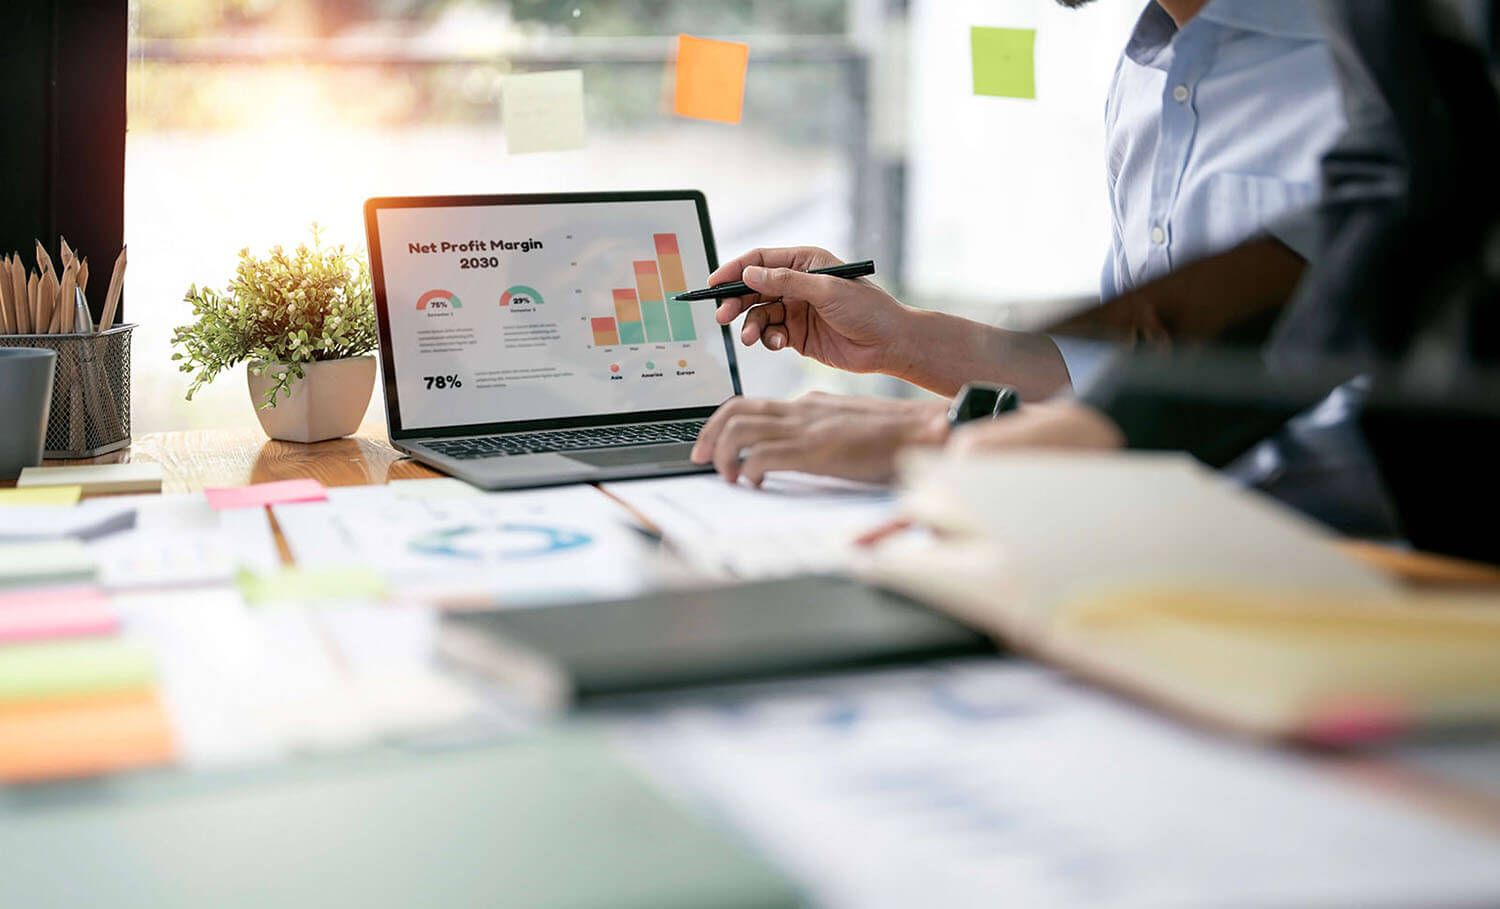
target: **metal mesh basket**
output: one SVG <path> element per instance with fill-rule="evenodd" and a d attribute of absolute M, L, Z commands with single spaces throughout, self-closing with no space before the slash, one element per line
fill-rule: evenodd
<path fill-rule="evenodd" d="M 135 324 L 126 324 L 98 333 L 41 334 L 37 335 L 0 335 L 0 347 L 48 348 L 57 352 L 57 358 L 44 455 L 50 458 L 80 458 L 91 457 L 124 447 L 130 443 L 130 340 Z"/>

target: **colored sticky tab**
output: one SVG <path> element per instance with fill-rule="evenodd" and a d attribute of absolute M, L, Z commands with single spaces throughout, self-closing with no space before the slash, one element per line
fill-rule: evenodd
<path fill-rule="evenodd" d="M 351 566 L 346 567 L 319 569 L 287 569 L 266 573 L 241 572 L 239 579 L 240 592 L 246 601 L 253 604 L 273 602 L 300 602 L 379 598 L 384 596 L 388 586 L 382 577 L 367 569 Z"/>
<path fill-rule="evenodd" d="M 33 586 L 51 583 L 78 583 L 92 581 L 97 570 L 93 559 L 82 542 L 76 539 L 53 540 L 55 541 L 0 544 L 0 588 Z"/>
<path fill-rule="evenodd" d="M 88 638 L 84 639 L 8 645 L 0 648 L 0 703 L 6 702 L 68 697 L 146 689 L 151 686 L 154 678 L 154 663 L 151 651 L 144 646 L 115 638 Z"/>
<path fill-rule="evenodd" d="M 0 489 L 0 506 L 28 506 L 41 505 L 66 506 L 78 504 L 82 493 L 82 485 L 66 485 L 64 486 L 47 486 L 28 488 Z"/>
<path fill-rule="evenodd" d="M 36 588 L 0 593 L 0 643 L 63 637 L 111 634 L 117 629 L 117 622 L 106 596 L 98 588 L 90 586 Z"/>
<path fill-rule="evenodd" d="M 0 705 L 0 782 L 13 783 L 86 776 L 169 763 L 175 752 L 169 721 L 155 692 L 144 691 L 127 694 L 53 702 L 35 702 L 17 705 Z"/>
<path fill-rule="evenodd" d="M 509 154 L 516 154 L 577 149 L 586 146 L 586 130 L 582 72 L 578 69 L 509 75 L 502 82 L 502 117 Z"/>
<path fill-rule="evenodd" d="M 702 39 L 683 34 L 679 36 L 675 76 L 674 113 L 681 116 L 730 123 L 739 123 L 741 119 L 748 59 L 748 44 Z"/>
<path fill-rule="evenodd" d="M 1035 99 L 1035 29 L 998 28 L 974 26 L 971 31 L 974 94 L 986 96 Z"/>
<path fill-rule="evenodd" d="M 210 488 L 204 491 L 209 505 L 216 510 L 252 507 L 263 507 L 272 505 L 322 501 L 326 501 L 326 490 L 318 481 L 306 478 L 257 484 L 242 487 Z"/>

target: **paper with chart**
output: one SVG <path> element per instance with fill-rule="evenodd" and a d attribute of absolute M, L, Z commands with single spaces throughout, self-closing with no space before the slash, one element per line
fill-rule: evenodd
<path fill-rule="evenodd" d="M 896 502 L 890 490 L 877 486 L 792 472 L 771 473 L 759 489 L 744 483 L 728 484 L 716 473 L 604 484 L 603 488 L 653 524 L 670 544 L 700 570 L 737 577 L 771 577 L 846 569 L 859 555 L 853 541 L 861 534 L 891 520 L 896 514 Z"/>
<path fill-rule="evenodd" d="M 1339 778 L 1305 759 L 1195 732 L 1071 683 L 1043 668 L 996 660 L 974 660 L 921 669 L 730 689 L 615 716 L 618 742 L 666 787 L 695 794 L 712 814 L 725 814 L 823 906 L 986 905 L 1123 907 L 1285 905 L 1349 906 L 1482 904 L 1500 890 L 1500 841 Z"/>
<path fill-rule="evenodd" d="M 419 499 L 369 492 L 318 503 L 276 506 L 274 514 L 297 563 L 327 568 L 355 564 L 376 571 L 397 591 L 499 605 L 530 605 L 629 595 L 650 585 L 656 574 L 656 554 L 630 525 L 623 509 L 590 486 L 575 486 L 544 490 Z"/>

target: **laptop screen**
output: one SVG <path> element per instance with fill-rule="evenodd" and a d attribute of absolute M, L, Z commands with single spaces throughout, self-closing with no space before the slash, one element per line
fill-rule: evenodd
<path fill-rule="evenodd" d="M 711 242 L 696 194 L 679 198 L 412 206 L 410 199 L 388 208 L 373 200 L 372 246 L 378 243 L 376 282 L 382 307 L 387 389 L 403 431 L 503 423 L 537 424 L 570 418 L 715 407 L 736 393 L 731 346 L 713 317 L 714 303 L 671 301 L 672 294 L 705 285 L 710 269 Z"/>

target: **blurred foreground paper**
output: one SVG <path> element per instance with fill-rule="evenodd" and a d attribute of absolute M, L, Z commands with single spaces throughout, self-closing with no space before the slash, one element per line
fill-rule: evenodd
<path fill-rule="evenodd" d="M 718 41 L 684 35 L 679 35 L 675 79 L 674 112 L 680 116 L 729 123 L 740 123 L 748 61 L 748 44 Z"/>
<path fill-rule="evenodd" d="M 509 154 L 516 154 L 577 149 L 586 146 L 586 132 L 582 72 L 578 70 L 562 70 L 506 76 L 502 85 L 502 116 Z"/>
<path fill-rule="evenodd" d="M 971 458 L 914 459 L 908 466 L 904 510 L 943 534 L 923 542 L 891 541 L 871 563 L 874 579 L 934 604 L 1022 649 L 1175 709 L 1244 732 L 1338 744 L 1383 737 L 1423 725 L 1500 720 L 1500 613 L 1466 598 L 1416 597 L 1338 551 L 1329 532 L 1270 500 L 1239 488 L 1182 455 L 1047 453 Z"/>
<path fill-rule="evenodd" d="M 1500 890 L 1500 842 L 1489 831 L 1470 828 L 1334 772 L 1331 765 L 1167 722 L 1116 697 L 1088 690 L 1065 675 L 1022 661 L 987 658 L 904 669 L 720 689 L 618 715 L 619 740 L 658 778 L 703 799 L 709 816 L 730 818 L 748 839 L 807 889 L 814 905 L 871 907 L 964 906 L 1088 907 L 1494 905 Z"/>
<path fill-rule="evenodd" d="M 1035 99 L 1035 30 L 1029 29 L 999 28 L 974 26 L 971 30 L 971 43 L 973 62 L 973 91 L 977 95 L 1029 99 Z"/>

